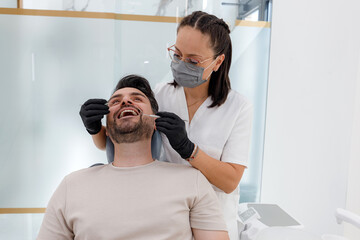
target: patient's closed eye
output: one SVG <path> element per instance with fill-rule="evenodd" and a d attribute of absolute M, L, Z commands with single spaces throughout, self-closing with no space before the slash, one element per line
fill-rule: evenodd
<path fill-rule="evenodd" d="M 133 100 L 134 101 L 142 102 L 142 98 L 140 97 L 134 97 Z"/>
<path fill-rule="evenodd" d="M 108 106 L 111 107 L 119 104 L 121 102 L 118 100 L 113 100 L 109 102 Z"/>

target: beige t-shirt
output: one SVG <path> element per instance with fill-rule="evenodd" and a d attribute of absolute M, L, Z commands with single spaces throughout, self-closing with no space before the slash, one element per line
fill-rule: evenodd
<path fill-rule="evenodd" d="M 211 186 L 204 176 L 197 170 L 191 167 L 177 164 L 161 162 L 157 160 L 144 166 L 116 168 L 111 164 L 84 169 L 73 173 L 65 177 L 53 195 L 48 205 L 37 240 L 61 239 L 112 240 L 127 239 L 125 240 L 137 239 L 156 240 L 167 239 L 192 240 L 192 228 L 207 230 L 226 230 L 226 225 L 223 219 L 218 200 Z"/>

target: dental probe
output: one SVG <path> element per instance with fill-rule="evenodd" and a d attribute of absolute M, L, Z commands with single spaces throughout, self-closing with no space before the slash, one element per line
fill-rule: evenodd
<path fill-rule="evenodd" d="M 147 114 L 143 114 L 143 115 L 155 118 L 159 118 L 161 117 L 157 115 L 153 115 L 151 114 L 152 115 Z"/>
<path fill-rule="evenodd" d="M 142 114 L 150 117 L 159 118 L 161 117 L 157 115 L 156 115 Z M 181 119 L 185 122 L 188 122 L 188 120 L 185 120 Z"/>

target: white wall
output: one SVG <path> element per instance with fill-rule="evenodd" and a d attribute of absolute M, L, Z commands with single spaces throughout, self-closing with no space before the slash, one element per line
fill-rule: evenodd
<path fill-rule="evenodd" d="M 351 149 L 351 154 L 349 166 L 348 186 L 347 197 L 347 209 L 359 215 L 360 215 L 360 176 L 359 172 L 360 168 L 360 122 L 360 60 L 359 62 L 358 69 L 356 95 L 355 104 L 354 102 L 353 135 Z M 345 227 L 345 236 L 349 237 L 352 236 L 360 236 L 360 229 L 354 227 L 354 226 L 347 224 Z"/>
<path fill-rule="evenodd" d="M 359 139 L 359 127 L 354 125 L 354 120 L 359 118 L 354 115 L 355 106 L 356 88 L 358 78 L 360 39 L 359 21 L 357 15 L 360 4 L 358 0 L 335 1 L 323 0 L 314 1 L 276 0 L 273 5 L 273 17 L 271 43 L 268 96 L 267 119 L 265 137 L 264 160 L 261 202 L 278 203 L 283 208 L 305 225 L 305 229 L 318 234 L 329 233 L 343 234 L 343 227 L 336 224 L 333 212 L 339 207 L 346 208 L 347 187 L 349 163 L 355 163 L 355 157 L 359 158 L 359 153 L 351 150 L 352 142 Z M 360 177 L 348 178 L 353 182 Z M 352 169 L 350 175 L 360 171 Z M 359 239 L 359 235 L 353 235 L 352 239 Z M 359 209 L 359 200 L 355 208 Z M 359 192 L 353 188 L 352 191 Z"/>

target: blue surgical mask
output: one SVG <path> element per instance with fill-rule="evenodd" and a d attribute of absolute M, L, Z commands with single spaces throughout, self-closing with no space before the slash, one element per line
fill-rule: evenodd
<path fill-rule="evenodd" d="M 192 65 L 191 63 L 183 62 L 185 61 L 180 61 L 177 63 L 173 61 L 171 63 L 171 68 L 175 82 L 181 86 L 190 88 L 194 88 L 206 82 L 207 81 L 206 79 L 202 79 L 203 73 L 206 69 L 206 68 L 201 67 Z M 207 67 L 207 68 L 211 66 L 216 59 Z M 212 73 L 207 77 L 209 78 L 211 74 Z"/>

